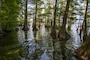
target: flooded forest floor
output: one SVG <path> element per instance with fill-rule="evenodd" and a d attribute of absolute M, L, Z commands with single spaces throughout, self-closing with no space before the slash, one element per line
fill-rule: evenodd
<path fill-rule="evenodd" d="M 80 36 L 79 33 L 80 33 L 80 29 L 79 28 L 77 32 L 77 25 L 73 24 L 71 26 L 69 33 L 71 37 L 69 40 L 58 40 L 58 38 L 52 39 L 54 38 L 50 35 L 51 31 L 51 30 L 50 26 L 49 28 L 45 27 L 45 25 L 43 22 L 38 29 L 38 31 L 33 31 L 32 23 L 30 23 L 29 30 L 27 31 L 23 31 L 22 29 L 22 25 L 21 27 L 17 27 L 19 28 L 18 32 L 14 32 L 14 31 L 10 33 L 3 38 L 0 39 L 0 60 L 80 60 L 76 58 L 71 54 L 82 44 L 83 40 L 82 42 L 82 37 L 81 36 L 83 36 L 83 35 Z M 90 32 L 90 28 L 88 28 L 88 33 Z"/>

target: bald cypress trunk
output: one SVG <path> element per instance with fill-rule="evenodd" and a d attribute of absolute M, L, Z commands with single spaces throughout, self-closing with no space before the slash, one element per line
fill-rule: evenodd
<path fill-rule="evenodd" d="M 35 2 L 36 6 L 35 7 L 36 10 L 35 15 L 35 20 L 33 26 L 34 24 L 33 29 L 33 30 L 37 30 L 36 24 L 37 20 L 37 0 Z"/>
<path fill-rule="evenodd" d="M 55 39 L 56 37 L 56 17 L 57 13 L 56 15 L 57 9 L 57 0 L 55 2 L 54 16 L 54 17 L 53 21 L 54 19 L 52 28 L 51 32 L 51 34 Z"/>
<path fill-rule="evenodd" d="M 29 30 L 27 22 L 27 8 L 28 0 L 26 0 L 25 3 L 26 3 L 25 6 L 26 10 L 25 8 L 25 14 L 24 25 L 23 30 L 25 31 Z"/>
<path fill-rule="evenodd" d="M 53 26 L 56 27 L 56 17 L 57 13 L 56 15 L 57 10 L 56 12 L 57 8 L 57 0 L 55 2 L 55 6 L 54 15 L 54 19 Z"/>
<path fill-rule="evenodd" d="M 64 40 L 69 39 L 70 35 L 66 32 L 66 27 L 68 14 L 69 10 L 70 0 L 67 0 L 65 11 L 64 13 L 62 25 L 60 30 L 59 31 L 59 35 L 58 36 L 59 38 Z"/>
<path fill-rule="evenodd" d="M 83 40 L 86 40 L 87 34 L 87 14 L 88 4 L 88 0 L 86 2 L 86 6 L 84 19 L 83 25 L 84 23 L 83 28 L 84 26 L 84 31 Z"/>
<path fill-rule="evenodd" d="M 69 10 L 70 0 L 67 0 L 67 2 L 65 10 L 63 19 L 62 28 L 64 30 L 66 30 L 67 19 Z"/>

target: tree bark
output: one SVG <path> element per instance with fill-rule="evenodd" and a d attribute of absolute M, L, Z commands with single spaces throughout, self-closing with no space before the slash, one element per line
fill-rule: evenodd
<path fill-rule="evenodd" d="M 26 3 L 25 6 L 26 10 L 25 8 L 25 17 L 23 30 L 25 31 L 29 30 L 27 22 L 27 8 L 28 0 L 26 0 L 25 3 Z"/>
<path fill-rule="evenodd" d="M 86 40 L 87 34 L 87 14 L 88 4 L 88 0 L 86 2 L 86 7 L 85 11 L 84 22 L 83 21 L 84 27 L 84 31 L 83 40 Z"/>
<path fill-rule="evenodd" d="M 54 14 L 54 19 L 52 28 L 51 32 L 51 36 L 55 38 L 56 38 L 56 17 L 57 13 L 56 15 L 57 5 L 57 0 L 55 2 Z"/>
<path fill-rule="evenodd" d="M 54 21 L 53 26 L 57 27 L 56 26 L 56 17 L 57 13 L 56 15 L 57 10 L 56 12 L 57 8 L 57 0 L 55 1 L 55 5 L 54 16 Z"/>
<path fill-rule="evenodd" d="M 67 0 L 65 11 L 64 13 L 62 25 L 60 30 L 59 31 L 58 38 L 59 36 L 60 40 L 67 40 L 71 37 L 70 36 L 66 31 L 66 27 L 68 14 L 69 10 L 70 0 Z"/>
<path fill-rule="evenodd" d="M 33 30 L 37 30 L 36 24 L 37 18 L 37 0 L 35 1 L 36 5 L 35 8 L 36 10 L 35 15 L 35 19 L 34 23 Z"/>
<path fill-rule="evenodd" d="M 64 30 L 66 30 L 66 26 L 68 14 L 69 10 L 70 0 L 67 0 L 67 2 L 65 10 L 63 19 L 62 28 Z"/>

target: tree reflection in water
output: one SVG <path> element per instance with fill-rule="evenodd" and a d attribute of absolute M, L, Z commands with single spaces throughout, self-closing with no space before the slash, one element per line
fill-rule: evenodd
<path fill-rule="evenodd" d="M 45 28 L 43 25 L 41 26 L 39 31 L 28 31 L 28 33 L 26 31 L 25 34 L 25 40 L 22 45 L 22 47 L 20 53 L 20 54 L 22 58 L 21 60 L 73 60 L 72 57 L 71 52 L 73 51 L 71 50 L 72 48 L 69 49 L 65 47 L 68 45 L 66 42 L 69 40 L 66 41 L 62 40 L 60 40 L 56 37 L 58 36 L 50 35 L 50 31 L 47 30 L 49 29 L 45 29 Z M 29 33 L 33 33 L 32 32 L 35 34 L 33 35 L 32 36 L 35 38 L 30 38 L 31 36 Z M 68 44 L 70 45 L 72 45 L 72 44 Z M 56 33 L 55 35 L 57 35 Z M 71 43 L 71 41 L 69 42 Z"/>
<path fill-rule="evenodd" d="M 53 50 L 54 48 L 53 55 L 53 60 L 66 60 L 65 51 L 65 43 L 62 39 L 62 41 L 58 40 L 58 38 L 55 38 L 54 34 L 52 37 L 53 41 Z M 56 35 L 56 34 L 55 33 L 55 35 Z"/>
<path fill-rule="evenodd" d="M 34 40 L 28 39 L 26 30 L 25 32 L 25 40 L 27 40 L 23 42 L 20 53 L 22 58 L 22 59 L 27 60 L 25 59 L 30 60 L 39 60 L 41 55 L 42 55 L 43 51 L 42 51 L 40 46 L 42 45 L 38 45 L 41 43 L 37 41 L 36 40 L 37 34 L 36 30 L 34 34 L 35 39 Z"/>
<path fill-rule="evenodd" d="M 66 41 L 60 41 L 61 53 L 62 60 L 66 60 L 66 50 L 65 52 L 66 48 L 65 45 Z"/>

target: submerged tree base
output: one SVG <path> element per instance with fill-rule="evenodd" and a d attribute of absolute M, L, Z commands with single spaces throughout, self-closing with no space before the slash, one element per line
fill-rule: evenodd
<path fill-rule="evenodd" d="M 33 31 L 38 31 L 38 29 L 34 24 L 33 29 Z"/>
<path fill-rule="evenodd" d="M 86 40 L 79 48 L 74 51 L 73 55 L 83 60 L 90 60 L 90 35 L 89 35 Z"/>
<path fill-rule="evenodd" d="M 60 30 L 58 36 L 59 40 L 67 40 L 71 37 L 70 36 L 66 31 L 62 30 Z"/>
<path fill-rule="evenodd" d="M 48 25 L 45 25 L 45 28 L 50 28 L 52 26 Z"/>
<path fill-rule="evenodd" d="M 27 31 L 30 29 L 26 26 L 25 28 L 25 25 L 22 29 L 22 30 Z"/>
<path fill-rule="evenodd" d="M 51 33 L 52 38 L 55 39 L 57 37 L 56 33 L 56 29 L 54 28 L 52 28 Z"/>

